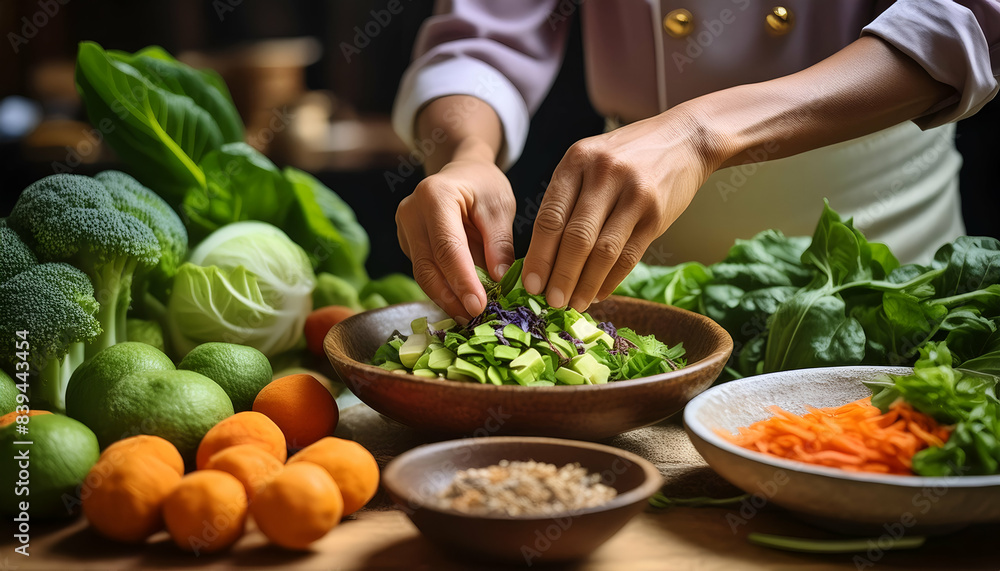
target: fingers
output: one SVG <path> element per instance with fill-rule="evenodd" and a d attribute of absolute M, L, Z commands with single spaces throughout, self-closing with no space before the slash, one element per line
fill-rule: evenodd
<path fill-rule="evenodd" d="M 638 218 L 634 208 L 625 201 L 620 201 L 608 218 L 584 261 L 583 269 L 579 273 L 579 278 L 575 283 L 569 302 L 569 306 L 579 311 L 584 311 L 598 296 L 609 274 L 618 263 L 623 255 L 630 256 L 629 252 L 624 251 L 626 245 L 636 231 Z M 628 264 L 629 260 L 624 260 L 622 264 Z M 563 256 L 560 251 L 560 263 Z M 557 268 L 555 275 L 559 272 Z"/>
<path fill-rule="evenodd" d="M 575 207 L 582 181 L 582 170 L 577 167 L 575 162 L 564 158 L 557 167 L 546 191 L 533 226 L 532 235 L 522 272 L 522 282 L 526 290 L 533 295 L 541 294 L 549 280 L 563 236 L 564 230 Z M 553 299 L 546 299 L 553 306 Z"/>
<path fill-rule="evenodd" d="M 618 259 L 605 278 L 593 301 L 601 301 L 610 295 L 639 262 L 653 237 L 643 236 L 633 236 L 624 245 Z"/>
<path fill-rule="evenodd" d="M 471 218 L 480 237 L 484 258 L 481 263 L 478 259 L 477 264 L 486 269 L 494 280 L 499 280 L 514 261 L 514 251 L 512 230 L 516 207 L 512 193 L 508 192 L 503 194 L 491 196 L 476 204 L 471 214 Z"/>

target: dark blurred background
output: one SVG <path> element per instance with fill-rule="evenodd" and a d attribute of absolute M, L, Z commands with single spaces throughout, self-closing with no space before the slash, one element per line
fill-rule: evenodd
<path fill-rule="evenodd" d="M 399 80 L 406 67 L 420 23 L 431 13 L 433 0 L 402 0 L 403 12 L 393 16 L 358 52 L 346 57 L 342 46 L 364 43 L 355 36 L 372 20 L 371 10 L 384 10 L 388 0 L 321 1 L 317 0 L 191 0 L 155 1 L 3 0 L 0 4 L 0 28 L 5 42 L 0 48 L 0 217 L 8 214 L 21 189 L 62 165 L 85 175 L 118 166 L 111 151 L 94 138 L 74 89 L 73 70 L 77 42 L 90 39 L 109 49 L 134 51 L 151 44 L 160 45 L 183 61 L 199 67 L 212 67 L 222 74 L 247 125 L 248 140 L 280 165 L 290 164 L 311 171 L 348 201 L 373 239 L 368 269 L 373 276 L 410 269 L 396 242 L 394 215 L 397 203 L 412 190 L 422 175 L 419 169 L 398 181 L 409 151 L 392 132 L 388 118 Z M 601 132 L 604 124 L 586 99 L 578 21 L 574 23 L 564 64 L 555 86 L 532 121 L 529 144 L 509 175 L 519 200 L 514 242 L 520 255 L 524 255 L 542 189 L 563 153 L 575 140 Z M 974 118 L 959 123 L 958 145 L 966 160 L 962 175 L 963 204 L 969 234 L 998 236 L 996 136 L 1000 131 L 1000 105 L 995 101 Z"/>

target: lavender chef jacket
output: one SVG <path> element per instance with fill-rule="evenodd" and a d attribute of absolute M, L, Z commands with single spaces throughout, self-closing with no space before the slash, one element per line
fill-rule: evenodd
<path fill-rule="evenodd" d="M 956 95 L 914 121 L 926 130 L 973 114 L 997 93 L 1000 64 L 1000 0 L 781 0 L 780 4 L 792 14 L 792 28 L 782 36 L 770 33 L 764 20 L 778 2 L 748 0 L 439 0 L 435 15 L 423 25 L 414 52 L 414 60 L 404 76 L 393 110 L 393 125 L 406 142 L 414 144 L 414 120 L 419 110 L 432 99 L 453 94 L 471 94 L 489 103 L 501 119 L 505 141 L 498 164 L 506 168 L 518 159 L 527 136 L 530 117 L 548 92 L 560 67 L 571 13 L 581 10 L 588 93 L 593 105 L 602 114 L 629 122 L 652 116 L 688 99 L 737 85 L 768 80 L 799 71 L 826 58 L 866 33 L 883 38 L 924 67 L 933 78 L 955 88 Z M 676 38 L 665 32 L 662 19 L 673 10 L 682 8 L 693 13 L 694 28 L 687 37 Z"/>

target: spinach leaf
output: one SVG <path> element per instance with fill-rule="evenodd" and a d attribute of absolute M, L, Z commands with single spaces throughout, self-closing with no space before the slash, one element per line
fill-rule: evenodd
<path fill-rule="evenodd" d="M 933 264 L 934 268 L 943 268 L 944 272 L 934 280 L 933 285 L 938 297 L 949 297 L 986 288 L 991 285 L 1000 283 L 1000 241 L 989 237 L 979 237 L 961 236 L 951 243 L 943 246 L 936 252 Z"/>
<path fill-rule="evenodd" d="M 781 305 L 769 323 L 769 331 L 763 367 L 764 372 L 814 367 L 859 364 L 865 356 L 865 333 L 857 319 L 847 316 L 843 300 L 824 289 L 807 290 L 798 293 Z"/>

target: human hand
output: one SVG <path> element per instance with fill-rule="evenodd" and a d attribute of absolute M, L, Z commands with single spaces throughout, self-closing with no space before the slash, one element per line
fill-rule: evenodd
<path fill-rule="evenodd" d="M 593 302 L 607 297 L 639 261 L 649 244 L 666 230 L 688 205 L 699 187 L 723 160 L 713 141 L 708 140 L 695 117 L 678 107 L 661 115 L 623 127 L 612 132 L 579 141 L 570 148 L 555 170 L 535 220 L 532 237 L 522 273 L 524 287 L 532 294 L 545 293 L 548 304 L 557 307 L 570 306 L 582 312 Z"/>
<path fill-rule="evenodd" d="M 514 260 L 512 228 L 516 204 L 509 181 L 496 165 L 486 160 L 460 159 L 447 164 L 438 172 L 429 176 L 419 183 L 414 192 L 400 203 L 396 214 L 397 232 L 402 249 L 412 262 L 414 278 L 434 302 L 452 316 L 468 318 L 477 315 L 486 307 L 486 294 L 473 265 L 487 268 L 493 278 L 499 280 Z"/>

